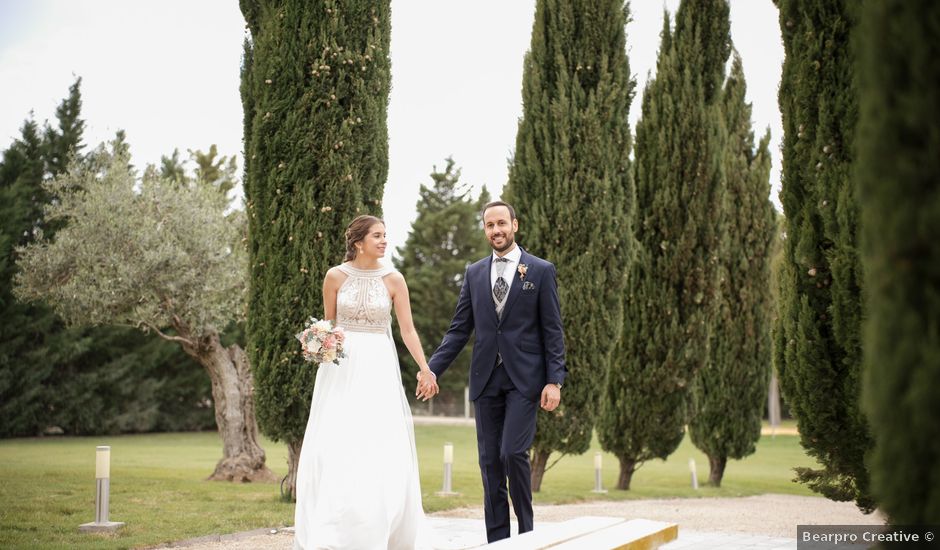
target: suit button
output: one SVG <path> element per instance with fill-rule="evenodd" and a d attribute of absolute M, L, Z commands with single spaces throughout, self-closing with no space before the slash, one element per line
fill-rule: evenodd
<path fill-rule="evenodd" d="M 497 332 L 498 335 L 501 335 L 502 333 L 501 329 L 500 331 L 499 329 Z"/>

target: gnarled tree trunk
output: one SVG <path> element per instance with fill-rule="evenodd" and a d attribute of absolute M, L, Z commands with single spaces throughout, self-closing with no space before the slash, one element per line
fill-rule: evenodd
<path fill-rule="evenodd" d="M 541 484 L 545 471 L 548 459 L 552 451 L 546 451 L 533 448 L 532 454 L 531 473 L 531 484 L 533 492 L 539 492 Z"/>
<path fill-rule="evenodd" d="M 197 360 L 208 372 L 211 382 L 217 427 L 223 442 L 223 457 L 217 464 L 214 472 L 208 479 L 215 480 L 247 482 L 252 481 L 277 482 L 277 477 L 265 466 L 266 456 L 258 441 L 258 430 L 254 412 L 253 389 L 253 380 L 246 353 L 236 343 L 227 348 L 222 346 L 218 333 L 211 331 L 197 340 L 190 338 L 182 345 L 185 352 Z"/>
<path fill-rule="evenodd" d="M 299 465 L 299 461 L 303 440 L 300 440 L 288 442 L 288 472 L 287 477 L 283 484 L 286 491 L 282 490 L 282 497 L 284 492 L 290 496 L 290 500 L 296 501 L 296 485 L 297 473 Z"/>

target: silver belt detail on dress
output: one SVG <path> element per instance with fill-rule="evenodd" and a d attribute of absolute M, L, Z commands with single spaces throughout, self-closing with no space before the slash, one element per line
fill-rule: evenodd
<path fill-rule="evenodd" d="M 343 325 L 339 325 L 347 332 L 356 332 L 369 333 L 384 334 L 387 332 L 387 328 L 383 326 L 363 326 Z"/>

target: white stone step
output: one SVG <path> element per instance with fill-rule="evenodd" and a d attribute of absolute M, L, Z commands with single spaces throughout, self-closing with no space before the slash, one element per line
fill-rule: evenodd
<path fill-rule="evenodd" d="M 546 548 L 553 548 L 560 544 L 624 522 L 624 518 L 610 517 L 585 516 L 559 523 L 536 524 L 534 530 L 524 534 L 511 537 L 485 546 L 486 550 L 536 550 Z"/>
<path fill-rule="evenodd" d="M 641 519 L 635 519 L 615 524 L 611 526 L 560 544 L 551 546 L 552 550 L 584 550 L 588 549 L 607 550 L 651 550 L 676 539 L 678 535 L 678 524 Z"/>

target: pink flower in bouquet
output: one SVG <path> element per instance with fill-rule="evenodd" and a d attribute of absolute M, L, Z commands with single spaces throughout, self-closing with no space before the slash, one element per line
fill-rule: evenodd
<path fill-rule="evenodd" d="M 341 327 L 334 327 L 331 321 L 312 318 L 304 330 L 294 336 L 302 343 L 302 354 L 306 362 L 319 363 L 330 363 L 339 364 L 339 359 L 346 357 L 343 348 L 343 343 L 345 335 Z"/>

